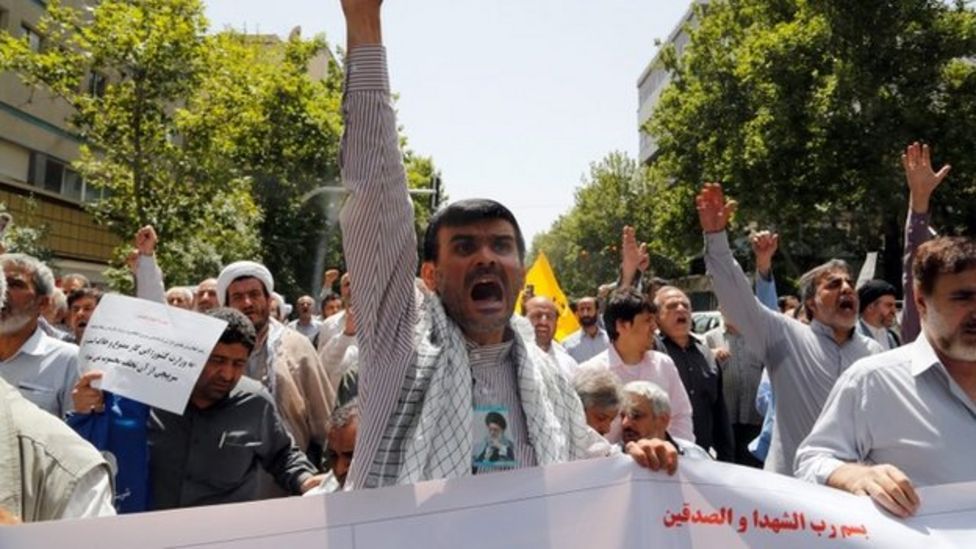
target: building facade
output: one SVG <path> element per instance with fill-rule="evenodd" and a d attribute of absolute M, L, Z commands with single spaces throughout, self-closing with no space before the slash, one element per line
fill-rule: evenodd
<path fill-rule="evenodd" d="M 663 65 L 661 58 L 661 52 L 665 46 L 670 44 L 674 46 L 679 57 L 683 54 L 684 50 L 690 42 L 690 36 L 687 29 L 695 27 L 696 21 L 695 9 L 697 5 L 704 5 L 708 2 L 704 0 L 694 0 L 681 19 L 641 74 L 637 82 L 639 102 L 638 115 L 639 128 L 643 127 L 650 119 L 662 92 L 670 81 L 670 75 Z M 643 130 L 639 129 L 639 160 L 645 164 L 649 164 L 654 158 L 657 150 L 657 146 L 652 136 Z"/>
<path fill-rule="evenodd" d="M 80 272 L 96 282 L 103 281 L 102 272 L 119 240 L 106 229 L 97 225 L 84 208 L 84 204 L 98 198 L 100 191 L 86 187 L 81 177 L 69 166 L 78 156 L 83 140 L 71 130 L 66 121 L 73 111 L 67 103 L 54 97 L 42 88 L 25 86 L 18 75 L 4 71 L 0 75 L 0 199 L 14 218 L 14 224 L 29 218 L 31 224 L 47 226 L 47 237 L 44 243 L 55 254 L 51 264 L 57 274 Z M 38 30 L 38 23 L 47 7 L 43 0 L 0 0 L 0 29 L 18 37 L 25 37 L 32 48 L 44 48 L 44 37 Z M 84 84 L 92 93 L 97 93 L 104 85 L 104 78 L 91 74 Z M 65 4 L 78 7 L 83 0 L 66 0 Z"/>

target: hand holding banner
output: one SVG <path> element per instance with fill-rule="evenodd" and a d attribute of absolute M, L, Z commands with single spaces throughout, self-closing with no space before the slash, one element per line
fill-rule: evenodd
<path fill-rule="evenodd" d="M 80 345 L 79 362 L 82 371 L 97 370 L 104 372 L 100 388 L 177 414 L 182 414 L 196 381 L 214 346 L 226 326 L 225 321 L 158 303 L 109 293 L 102 298 L 87 327 Z"/>

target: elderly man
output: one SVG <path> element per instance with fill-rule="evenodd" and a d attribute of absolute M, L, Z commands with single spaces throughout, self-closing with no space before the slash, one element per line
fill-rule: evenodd
<path fill-rule="evenodd" d="M 325 455 L 330 470 L 325 475 L 320 485 L 305 493 L 304 496 L 337 492 L 343 489 L 354 456 L 356 436 L 358 432 L 359 416 L 359 408 L 358 401 L 354 398 L 335 410 L 330 418 L 328 429 L 328 444 Z"/>
<path fill-rule="evenodd" d="M 563 342 L 564 347 L 569 355 L 580 364 L 605 351 L 608 347 L 610 341 L 606 330 L 600 327 L 598 320 L 599 312 L 596 298 L 588 296 L 577 300 L 575 313 L 581 328 L 566 338 Z"/>
<path fill-rule="evenodd" d="M 732 255 L 725 229 L 734 204 L 726 201 L 720 185 L 708 183 L 697 197 L 697 208 L 706 243 L 705 262 L 722 309 L 740 331 L 750 351 L 766 364 L 776 400 L 776 415 L 771 446 L 764 465 L 765 469 L 789 475 L 797 447 L 810 430 L 838 376 L 858 359 L 880 351 L 880 347 L 872 340 L 855 332 L 858 300 L 847 264 L 835 259 L 808 272 L 800 279 L 801 301 L 813 319 L 809 326 L 763 306 L 753 295 L 751 285 Z"/>
<path fill-rule="evenodd" d="M 217 308 L 207 314 L 227 323 L 195 384 L 186 408 L 182 414 L 152 408 L 148 422 L 148 441 L 152 506 L 155 510 L 251 501 L 263 497 L 259 485 L 259 470 L 267 471 L 284 492 L 298 495 L 318 485 L 322 479 L 285 429 L 273 401 L 259 383 L 244 376 L 249 355 L 256 344 L 255 328 L 241 312 L 228 308 Z M 78 414 L 98 413 L 105 408 L 105 395 L 90 384 L 102 374 L 93 370 L 80 379 L 74 395 L 74 407 Z"/>
<path fill-rule="evenodd" d="M 558 320 L 558 311 L 554 302 L 546 296 L 536 296 L 523 303 L 524 314 L 533 327 L 537 346 L 545 352 L 567 377 L 572 378 L 577 368 L 578 364 L 564 349 L 559 343 L 553 341 Z"/>
<path fill-rule="evenodd" d="M 434 214 L 424 236 L 424 260 L 431 262 L 437 295 L 423 295 L 414 283 L 417 264 L 413 206 L 409 198 L 389 88 L 380 30 L 380 0 L 342 0 L 347 27 L 348 53 L 344 102 L 343 181 L 350 193 L 341 216 L 344 251 L 353 283 L 351 294 L 360 349 L 360 431 L 350 480 L 356 489 L 386 486 L 439 478 L 454 478 L 496 470 L 477 466 L 473 434 L 485 429 L 478 419 L 493 411 L 504 418 L 516 468 L 544 465 L 589 457 L 587 450 L 597 434 L 586 426 L 582 406 L 564 376 L 551 367 L 533 341 L 523 333 L 522 319 L 512 317 L 516 296 L 524 281 L 524 242 L 513 215 L 502 205 L 486 199 L 457 202 Z M 675 468 L 676 450 L 661 440 L 628 444 L 627 450 L 639 461 L 657 468 Z"/>
<path fill-rule="evenodd" d="M 15 387 L 0 378 L 0 457 L 6 481 L 0 483 L 0 524 L 104 516 L 113 516 L 111 472 L 106 461 L 93 447 L 78 436 L 58 418 L 25 399 Z M 0 305 L 5 304 L 6 278 L 0 278 Z"/>
<path fill-rule="evenodd" d="M 0 256 L 6 282 L 6 301 L 0 315 L 0 377 L 21 392 L 25 398 L 45 410 L 61 418 L 71 407 L 71 391 L 79 375 L 77 362 L 78 350 L 76 346 L 47 335 L 38 325 L 38 319 L 47 306 L 54 287 L 54 278 L 49 268 L 37 259 L 23 254 L 5 254 Z"/>
<path fill-rule="evenodd" d="M 588 425 L 602 436 L 607 436 L 610 432 L 612 424 L 619 414 L 621 403 L 621 384 L 617 376 L 608 370 L 592 368 L 579 371 L 573 380 L 574 389 L 582 402 Z"/>
<path fill-rule="evenodd" d="M 796 453 L 796 474 L 800 478 L 871 497 L 887 510 L 903 518 L 916 512 L 920 502 L 914 487 L 976 481 L 973 457 L 976 452 L 976 303 L 976 240 L 966 237 L 932 239 L 918 248 L 913 269 L 915 302 L 920 315 L 922 334 L 910 346 L 860 360 L 838 379 L 817 422 Z"/>
<path fill-rule="evenodd" d="M 288 323 L 288 327 L 306 336 L 311 342 L 318 334 L 320 326 L 320 322 L 314 318 L 314 312 L 315 302 L 313 297 L 308 295 L 302 295 L 296 302 L 298 318 Z"/>
<path fill-rule="evenodd" d="M 604 320 L 611 342 L 610 348 L 581 365 L 580 370 L 607 369 L 616 375 L 622 384 L 640 380 L 653 382 L 667 389 L 671 401 L 675 402 L 674 411 L 673 432 L 682 439 L 694 440 L 693 423 L 693 407 L 674 362 L 666 354 L 650 349 L 657 325 L 655 319 L 656 307 L 634 288 L 621 288 L 610 294 L 604 314 Z M 616 421 L 608 437 L 613 443 L 620 440 L 620 424 Z"/>
<path fill-rule="evenodd" d="M 302 450 L 308 452 L 313 462 L 318 464 L 325 441 L 325 424 L 334 405 L 335 393 L 324 374 L 315 352 L 307 338 L 288 329 L 270 316 L 270 301 L 274 286 L 272 275 L 264 266 L 253 262 L 237 262 L 224 268 L 217 280 L 215 289 L 219 302 L 239 310 L 249 318 L 257 331 L 258 340 L 254 351 L 249 355 L 247 375 L 263 384 L 274 398 L 285 425 Z M 157 237 L 151 225 L 138 230 L 135 241 L 139 254 L 136 271 L 138 297 L 161 302 L 162 274 L 154 259 Z"/>
<path fill-rule="evenodd" d="M 166 303 L 171 306 L 188 310 L 194 310 L 193 301 L 194 297 L 193 293 L 189 288 L 181 286 L 177 286 L 166 291 L 165 296 Z"/>
<path fill-rule="evenodd" d="M 858 330 L 862 335 L 872 338 L 885 350 L 890 350 L 901 345 L 900 337 L 892 328 L 895 322 L 897 314 L 896 297 L 897 291 L 894 286 L 884 280 L 867 280 L 858 290 L 858 295 L 860 307 L 860 320 L 858 324 Z"/>
<path fill-rule="evenodd" d="M 659 289 L 655 298 L 660 339 L 656 348 L 665 353 L 673 360 L 692 404 L 695 441 L 705 449 L 713 449 L 719 461 L 735 462 L 735 447 L 731 424 L 724 396 L 722 370 L 718 367 L 714 355 L 704 341 L 691 332 L 691 302 L 684 292 L 674 286 L 666 286 Z"/>
<path fill-rule="evenodd" d="M 216 289 L 217 281 L 215 278 L 208 278 L 198 284 L 194 292 L 193 301 L 195 311 L 204 313 L 219 306 L 219 302 Z"/>
<path fill-rule="evenodd" d="M 669 395 L 659 386 L 649 381 L 632 381 L 622 387 L 623 405 L 620 415 L 623 431 L 623 442 L 628 443 L 643 439 L 656 438 L 670 440 L 682 454 L 695 459 L 712 460 L 711 455 L 692 441 L 672 436 L 670 432 L 671 409 Z"/>

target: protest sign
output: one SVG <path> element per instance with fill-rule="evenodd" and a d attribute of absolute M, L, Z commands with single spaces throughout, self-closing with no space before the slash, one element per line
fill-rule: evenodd
<path fill-rule="evenodd" d="M 673 477 L 639 468 L 627 456 L 592 460 L 399 487 L 302 498 L 291 498 L 100 519 L 43 523 L 0 529 L 0 547 L 97 547 L 101 549 L 183 547 L 202 549 L 254 549 L 267 547 L 367 549 L 395 547 L 454 548 L 636 548 L 857 547 L 911 548 L 976 547 L 976 483 L 920 488 L 921 508 L 916 516 L 903 522 L 878 509 L 869 499 L 767 472 L 722 463 L 684 460 Z"/>
<path fill-rule="evenodd" d="M 226 322 L 208 316 L 150 301 L 108 293 L 102 298 L 85 331 L 79 350 L 81 371 L 97 370 L 105 372 L 99 388 L 178 414 L 182 414 L 195 383 L 215 344 L 226 326 Z"/>

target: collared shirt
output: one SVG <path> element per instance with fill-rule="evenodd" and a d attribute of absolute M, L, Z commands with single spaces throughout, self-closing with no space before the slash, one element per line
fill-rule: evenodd
<path fill-rule="evenodd" d="M 694 441 L 707 450 L 713 448 L 718 460 L 730 462 L 734 460 L 734 444 L 731 426 L 722 388 L 722 372 L 718 367 L 711 351 L 695 336 L 691 334 L 688 345 L 684 347 L 662 333 L 657 347 L 666 353 L 674 362 L 690 400 L 693 411 Z"/>
<path fill-rule="evenodd" d="M 876 342 L 855 332 L 841 346 L 837 343 L 830 328 L 815 320 L 809 326 L 762 306 L 752 294 L 751 285 L 732 255 L 725 231 L 706 234 L 706 266 L 723 311 L 744 337 L 750 351 L 761 357 L 766 365 L 776 399 L 776 415 L 771 446 L 763 468 L 791 476 L 796 448 L 809 432 L 820 413 L 829 393 L 840 374 L 858 359 L 882 351 Z"/>
<path fill-rule="evenodd" d="M 299 318 L 288 323 L 288 327 L 306 336 L 310 341 L 314 341 L 320 330 L 321 322 L 313 318 L 308 324 L 303 324 Z"/>
<path fill-rule="evenodd" d="M 270 396 L 257 381 L 243 377 L 226 398 L 205 409 L 199 409 L 189 402 L 183 416 L 155 408 L 151 413 L 149 427 L 150 462 L 154 505 L 155 509 L 164 509 L 258 500 L 259 468 L 266 470 L 286 492 L 299 495 L 302 482 L 315 473 L 315 469 L 285 429 Z"/>
<path fill-rule="evenodd" d="M 880 345 L 883 350 L 889 350 L 898 347 L 899 343 L 894 334 L 888 329 L 884 327 L 876 327 L 869 324 L 862 319 L 859 322 L 859 329 L 862 334 L 875 340 Z"/>
<path fill-rule="evenodd" d="M 78 347 L 47 335 L 38 327 L 14 355 L 6 360 L 0 361 L 0 376 L 11 385 L 17 388 L 24 397 L 39 407 L 61 418 L 73 408 L 71 393 L 79 376 L 78 363 Z"/>
<path fill-rule="evenodd" d="M 606 350 L 610 344 L 607 332 L 602 328 L 598 328 L 596 333 L 593 337 L 589 336 L 583 328 L 568 336 L 562 343 L 568 354 L 580 364 L 587 361 Z"/>
<path fill-rule="evenodd" d="M 647 351 L 637 364 L 630 365 L 625 363 L 612 344 L 608 349 L 580 366 L 580 370 L 591 368 L 608 369 L 616 375 L 622 384 L 634 381 L 649 381 L 659 386 L 668 394 L 671 408 L 671 418 L 668 431 L 680 438 L 695 442 L 693 423 L 693 407 L 674 362 L 666 354 L 655 351 Z M 621 426 L 619 417 L 614 419 L 607 439 L 618 443 L 621 439 Z"/>
<path fill-rule="evenodd" d="M 798 478 L 823 484 L 836 468 L 846 463 L 889 464 L 899 468 L 917 486 L 923 486 L 972 481 L 976 480 L 976 404 L 948 373 L 924 333 L 908 346 L 860 360 L 839 378 L 810 434 L 803 442 L 796 454 L 796 474 Z"/>
<path fill-rule="evenodd" d="M 722 373 L 722 388 L 731 423 L 759 426 L 763 424 L 763 417 L 756 408 L 755 401 L 764 366 L 761 360 L 749 351 L 744 340 L 740 334 L 731 332 L 727 327 L 713 329 L 704 335 L 706 341 L 712 350 L 722 347 L 728 349 L 729 355 L 727 359 L 719 363 Z"/>

